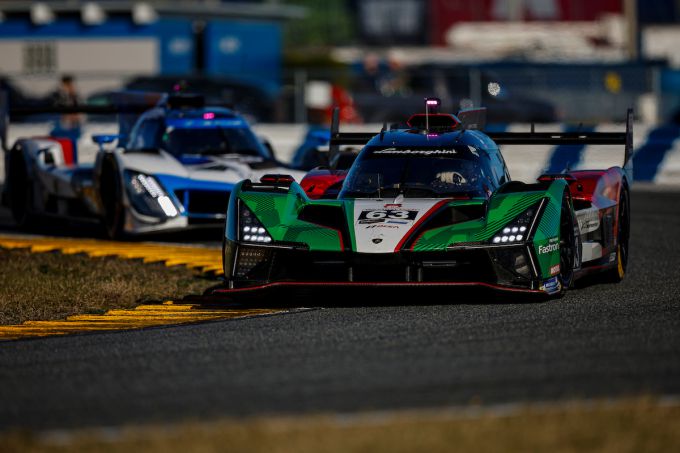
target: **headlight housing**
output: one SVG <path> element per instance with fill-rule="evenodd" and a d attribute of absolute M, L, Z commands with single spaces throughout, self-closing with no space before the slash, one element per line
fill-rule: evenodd
<path fill-rule="evenodd" d="M 239 225 L 238 236 L 240 241 L 249 243 L 270 244 L 273 240 L 270 234 L 249 208 L 241 200 L 239 203 Z"/>
<path fill-rule="evenodd" d="M 492 237 L 491 243 L 495 245 L 501 245 L 518 244 L 524 242 L 527 238 L 529 234 L 529 230 L 538 210 L 539 203 L 528 208 L 512 221 L 507 224 Z"/>
<path fill-rule="evenodd" d="M 133 208 L 141 214 L 156 217 L 167 217 L 169 218 L 177 216 L 179 212 L 173 202 L 162 187 L 154 177 L 137 172 L 129 171 L 125 171 L 126 186 Z"/>

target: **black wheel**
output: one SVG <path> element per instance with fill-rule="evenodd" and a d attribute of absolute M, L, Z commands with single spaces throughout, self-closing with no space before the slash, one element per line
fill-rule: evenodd
<path fill-rule="evenodd" d="M 630 198 L 628 188 L 623 186 L 619 200 L 619 205 L 617 223 L 617 253 L 616 266 L 607 272 L 605 280 L 612 282 L 620 282 L 624 277 L 627 269 L 627 265 L 629 254 L 630 226 Z"/>
<path fill-rule="evenodd" d="M 10 155 L 9 166 L 7 173 L 8 177 L 7 183 L 8 187 L 8 198 L 9 206 L 13 219 L 20 228 L 25 229 L 30 228 L 35 225 L 35 218 L 32 212 L 33 195 L 33 191 L 28 174 L 27 164 L 23 155 L 20 151 L 12 151 Z"/>
<path fill-rule="evenodd" d="M 123 203 L 123 185 L 116 165 L 112 158 L 107 158 L 103 164 L 99 186 L 100 190 L 100 196 L 103 212 L 102 222 L 107 236 L 112 239 L 119 239 L 124 237 L 124 227 L 125 213 Z"/>
<path fill-rule="evenodd" d="M 560 221 L 560 272 L 559 277 L 561 285 L 561 290 L 557 297 L 560 297 L 565 294 L 568 288 L 572 287 L 574 282 L 574 269 L 577 252 L 577 243 L 574 225 L 574 218 L 571 197 L 569 193 L 565 191 L 562 202 Z"/>

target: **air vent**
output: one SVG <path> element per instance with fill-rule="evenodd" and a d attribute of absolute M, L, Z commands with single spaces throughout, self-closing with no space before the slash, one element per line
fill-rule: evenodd
<path fill-rule="evenodd" d="M 343 236 L 346 229 L 346 221 L 343 209 L 339 206 L 317 205 L 306 205 L 298 216 L 299 220 L 305 221 L 337 230 L 343 232 Z"/>

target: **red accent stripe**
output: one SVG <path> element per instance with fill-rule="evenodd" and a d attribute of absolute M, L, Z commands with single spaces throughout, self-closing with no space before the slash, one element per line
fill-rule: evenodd
<path fill-rule="evenodd" d="M 442 206 L 451 202 L 451 199 L 446 199 L 438 202 L 425 213 L 411 228 L 402 238 L 393 251 L 397 252 L 400 251 L 404 244 L 411 236 L 422 224 L 428 217 L 436 211 L 439 210 Z"/>
<path fill-rule="evenodd" d="M 76 163 L 74 157 L 73 141 L 71 139 L 60 137 L 40 136 L 34 137 L 36 139 L 47 140 L 58 143 L 60 145 L 65 165 L 73 165 Z"/>
<path fill-rule="evenodd" d="M 252 292 L 260 290 L 281 287 L 326 287 L 331 286 L 354 287 L 464 287 L 479 286 L 509 292 L 544 294 L 542 290 L 526 289 L 509 287 L 483 282 L 273 282 L 267 284 L 245 288 L 223 289 L 216 289 L 212 293 L 219 293 L 232 294 Z"/>

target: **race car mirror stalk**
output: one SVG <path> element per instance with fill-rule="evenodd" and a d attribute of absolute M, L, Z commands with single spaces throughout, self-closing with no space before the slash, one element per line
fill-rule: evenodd
<path fill-rule="evenodd" d="M 104 151 L 104 145 L 112 143 L 117 140 L 120 139 L 120 135 L 116 134 L 96 134 L 92 136 L 93 142 L 99 146 L 99 151 Z"/>

